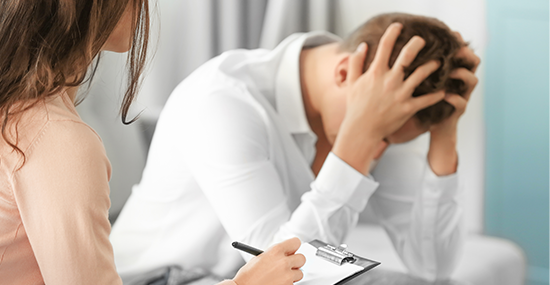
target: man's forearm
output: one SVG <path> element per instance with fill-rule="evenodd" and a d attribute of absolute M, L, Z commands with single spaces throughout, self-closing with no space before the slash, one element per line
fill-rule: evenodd
<path fill-rule="evenodd" d="M 364 135 L 359 135 L 351 131 L 346 132 L 342 131 L 332 149 L 332 152 L 338 157 L 356 170 L 364 175 L 367 175 L 373 158 L 376 152 L 379 142 Z"/>
<path fill-rule="evenodd" d="M 430 141 L 430 146 L 428 154 L 428 161 L 431 168 L 434 173 L 439 176 L 443 176 L 452 174 L 456 172 L 457 168 L 458 161 L 458 157 L 456 149 L 456 143 L 457 139 L 456 130 L 453 130 L 446 134 L 442 134 L 433 132 L 432 131 Z"/>

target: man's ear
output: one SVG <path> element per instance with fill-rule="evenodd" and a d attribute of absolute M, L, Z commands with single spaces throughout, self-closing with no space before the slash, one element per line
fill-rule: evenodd
<path fill-rule="evenodd" d="M 336 66 L 334 72 L 334 76 L 335 84 L 340 87 L 346 84 L 347 76 L 348 78 L 349 66 L 349 55 L 348 55 L 341 57 Z"/>

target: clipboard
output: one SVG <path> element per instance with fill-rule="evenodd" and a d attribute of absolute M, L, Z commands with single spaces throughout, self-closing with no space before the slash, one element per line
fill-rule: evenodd
<path fill-rule="evenodd" d="M 297 253 L 301 253 L 305 255 L 306 259 L 306 264 L 301 268 L 304 274 L 304 278 L 294 284 L 299 285 L 341 285 L 345 284 L 356 277 L 368 271 L 382 263 L 358 256 L 347 250 L 347 245 L 334 246 L 318 240 L 314 240 L 308 243 L 303 243 Z"/>

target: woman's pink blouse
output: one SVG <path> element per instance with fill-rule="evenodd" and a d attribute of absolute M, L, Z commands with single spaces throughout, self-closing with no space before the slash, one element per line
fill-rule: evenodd
<path fill-rule="evenodd" d="M 112 248 L 109 241 L 110 225 L 108 221 L 110 165 L 100 138 L 92 129 L 81 120 L 67 94 L 62 94 L 41 101 L 20 114 L 17 126 L 17 145 L 25 154 L 24 164 L 21 156 L 2 139 L 0 143 L 0 284 L 122 284 L 115 268 Z"/>

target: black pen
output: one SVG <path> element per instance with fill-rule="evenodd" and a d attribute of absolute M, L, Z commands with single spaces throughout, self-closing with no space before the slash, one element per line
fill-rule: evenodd
<path fill-rule="evenodd" d="M 246 252 L 255 256 L 257 256 L 262 253 L 263 253 L 263 251 L 245 244 L 241 243 L 235 241 L 235 242 L 232 243 L 232 246 L 236 249 Z"/>

